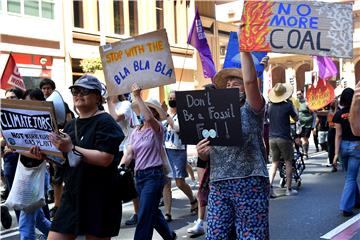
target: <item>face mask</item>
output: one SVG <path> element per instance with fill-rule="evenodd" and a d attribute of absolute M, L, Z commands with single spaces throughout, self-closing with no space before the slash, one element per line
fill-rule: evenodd
<path fill-rule="evenodd" d="M 241 91 L 239 91 L 239 96 L 240 102 L 245 100 L 246 98 L 246 93 Z"/>
<path fill-rule="evenodd" d="M 176 100 L 169 100 L 169 105 L 171 108 L 175 108 L 176 106 Z"/>

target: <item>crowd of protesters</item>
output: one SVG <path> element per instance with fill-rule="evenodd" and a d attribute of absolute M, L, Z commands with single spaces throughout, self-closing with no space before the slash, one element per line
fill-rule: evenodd
<path fill-rule="evenodd" d="M 21 239 L 35 239 L 35 228 L 39 229 L 48 239 L 75 239 L 80 235 L 85 235 L 87 239 L 108 239 L 119 234 L 122 212 L 122 189 L 118 189 L 120 177 L 118 167 L 123 166 L 132 170 L 137 192 L 133 197 L 134 215 L 127 221 L 127 225 L 136 225 L 134 239 L 152 239 L 154 229 L 165 239 L 176 239 L 176 233 L 169 228 L 168 222 L 172 221 L 171 208 L 171 179 L 175 180 L 176 185 L 189 199 L 190 213 L 197 213 L 197 219 L 192 227 L 187 230 L 190 234 L 202 234 L 206 231 L 206 239 L 269 239 L 269 197 L 274 196 L 273 183 L 280 159 L 285 161 L 287 181 L 285 195 L 291 196 L 298 194 L 291 184 L 292 178 L 294 150 L 309 159 L 309 138 L 311 134 L 317 138 L 322 150 L 328 151 L 328 159 L 334 173 L 340 160 L 346 172 L 346 179 L 340 203 L 340 209 L 345 217 L 353 215 L 352 209 L 360 205 L 360 192 L 356 180 L 360 164 L 360 150 L 354 147 L 360 140 L 360 84 L 354 89 L 346 88 L 341 95 L 339 104 L 335 101 L 321 111 L 312 112 L 309 108 L 303 91 L 297 91 L 297 99 L 292 99 L 293 91 L 291 84 L 277 83 L 269 94 L 269 104 L 261 95 L 253 62 L 250 53 L 241 52 L 242 68 L 227 68 L 220 71 L 214 76 L 214 85 L 205 87 L 210 89 L 237 88 L 240 94 L 240 124 L 242 128 L 241 146 L 211 146 L 208 139 L 201 140 L 196 146 L 198 155 L 197 170 L 200 186 L 196 197 L 186 180 L 187 175 L 187 148 L 180 141 L 175 92 L 169 92 L 168 108 L 153 99 L 143 100 L 140 89 L 135 83 L 132 87 L 132 104 L 125 95 L 108 98 L 109 114 L 104 111 L 103 87 L 98 79 L 89 75 L 82 76 L 70 88 L 78 117 L 74 118 L 67 105 L 67 122 L 60 133 L 50 133 L 49 138 L 68 160 L 63 167 L 50 163 L 52 182 L 44 185 L 46 195 L 54 189 L 55 207 L 49 212 L 47 205 L 32 212 L 16 211 Z M 38 166 L 48 159 L 39 147 L 34 146 L 28 151 L 19 154 L 2 142 L 2 153 L 7 191 L 10 192 L 19 158 L 23 165 L 30 168 Z M 28 90 L 25 95 L 17 89 L 8 90 L 4 96 L 8 99 L 22 99 L 44 101 L 55 89 L 55 84 L 49 79 L 43 79 L 39 89 Z M 263 131 L 265 125 L 268 129 L 269 143 L 264 144 Z M 159 208 L 161 197 L 164 202 L 164 215 Z M 270 158 L 272 164 L 269 175 L 267 167 Z M 206 230 L 203 223 L 206 219 L 208 224 Z"/>

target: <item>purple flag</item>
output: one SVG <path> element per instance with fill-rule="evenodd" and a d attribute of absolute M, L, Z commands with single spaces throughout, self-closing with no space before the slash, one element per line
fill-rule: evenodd
<path fill-rule="evenodd" d="M 204 77 L 208 78 L 212 78 L 216 73 L 215 65 L 213 61 L 212 56 L 202 25 L 200 17 L 197 9 L 196 8 L 196 12 L 193 24 L 189 33 L 187 43 L 191 45 L 198 50 L 202 64 Z"/>
<path fill-rule="evenodd" d="M 319 71 L 319 78 L 325 80 L 326 80 L 334 76 L 337 76 L 338 71 L 336 66 L 332 60 L 328 57 L 319 56 L 315 56 L 315 60 L 316 59 Z"/>

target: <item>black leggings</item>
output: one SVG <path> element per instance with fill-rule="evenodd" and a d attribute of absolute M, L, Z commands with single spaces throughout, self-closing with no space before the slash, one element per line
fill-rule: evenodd
<path fill-rule="evenodd" d="M 327 143 L 328 151 L 328 156 L 330 164 L 333 164 L 333 160 L 335 153 L 335 136 L 336 132 L 335 128 L 330 127 L 328 131 L 328 145 Z"/>

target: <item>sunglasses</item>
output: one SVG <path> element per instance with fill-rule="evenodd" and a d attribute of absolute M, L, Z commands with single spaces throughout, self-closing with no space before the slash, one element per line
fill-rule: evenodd
<path fill-rule="evenodd" d="M 80 96 L 86 96 L 94 92 L 93 90 L 84 88 L 79 88 L 73 87 L 75 88 L 71 88 L 71 94 L 74 96 L 78 96 L 80 93 Z"/>

